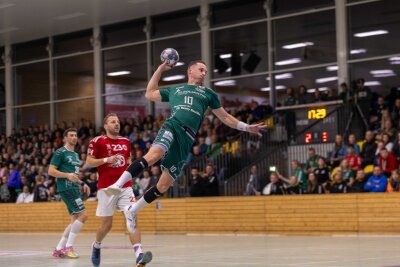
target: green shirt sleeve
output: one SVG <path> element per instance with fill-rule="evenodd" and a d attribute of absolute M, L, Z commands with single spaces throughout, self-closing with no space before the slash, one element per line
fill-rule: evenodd
<path fill-rule="evenodd" d="M 209 89 L 209 93 L 210 97 L 209 102 L 209 107 L 212 109 L 217 109 L 221 107 L 221 103 L 220 102 L 217 94 L 211 89 Z"/>
<path fill-rule="evenodd" d="M 162 101 L 163 102 L 169 102 L 169 98 L 170 92 L 172 87 L 168 87 L 170 88 L 162 89 L 159 90 L 161 95 Z"/>
<path fill-rule="evenodd" d="M 52 165 L 59 167 L 62 161 L 62 152 L 59 150 L 57 150 L 52 157 L 50 163 Z"/>

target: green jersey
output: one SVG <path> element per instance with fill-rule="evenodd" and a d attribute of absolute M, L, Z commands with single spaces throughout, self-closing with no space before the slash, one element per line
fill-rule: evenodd
<path fill-rule="evenodd" d="M 203 86 L 187 85 L 181 85 L 159 90 L 162 98 L 162 102 L 169 102 L 171 107 L 171 115 L 170 120 L 175 120 L 180 124 L 188 127 L 195 132 L 196 134 L 204 118 L 207 108 L 216 109 L 221 107 L 217 94 L 211 89 Z"/>
<path fill-rule="evenodd" d="M 68 150 L 64 147 L 57 149 L 51 160 L 50 164 L 56 166 L 58 171 L 66 173 L 74 173 L 79 174 L 80 162 L 79 155 L 75 152 Z M 79 189 L 78 183 L 73 182 L 67 179 L 68 178 L 57 177 L 57 191 L 60 192 L 65 191 L 71 189 Z"/>

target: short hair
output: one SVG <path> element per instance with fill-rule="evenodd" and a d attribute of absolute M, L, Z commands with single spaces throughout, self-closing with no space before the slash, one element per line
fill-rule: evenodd
<path fill-rule="evenodd" d="M 206 63 L 202 60 L 193 60 L 195 61 L 191 61 L 188 65 L 188 70 L 194 65 L 198 64 L 199 63 L 206 65 Z"/>
<path fill-rule="evenodd" d="M 117 117 L 119 116 L 115 113 L 109 113 L 104 117 L 103 121 L 103 125 L 105 125 L 106 124 L 109 117 L 113 116 Z"/>
<path fill-rule="evenodd" d="M 77 129 L 75 128 L 69 128 L 64 131 L 63 136 L 66 137 L 67 136 L 69 132 L 77 132 Z"/>

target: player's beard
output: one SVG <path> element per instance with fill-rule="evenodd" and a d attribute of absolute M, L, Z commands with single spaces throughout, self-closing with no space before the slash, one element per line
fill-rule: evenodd
<path fill-rule="evenodd" d="M 120 129 L 117 130 L 113 128 L 109 129 L 108 130 L 108 135 L 114 136 L 118 136 L 119 134 Z"/>

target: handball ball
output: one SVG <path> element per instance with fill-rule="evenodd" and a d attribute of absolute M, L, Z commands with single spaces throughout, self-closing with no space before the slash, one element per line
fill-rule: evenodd
<path fill-rule="evenodd" d="M 161 62 L 167 61 L 167 65 L 168 65 L 171 67 L 175 66 L 176 64 L 179 60 L 179 55 L 177 51 L 175 49 L 171 48 L 167 48 L 163 50 L 160 56 L 161 60 Z"/>

